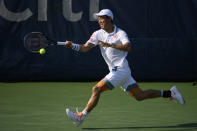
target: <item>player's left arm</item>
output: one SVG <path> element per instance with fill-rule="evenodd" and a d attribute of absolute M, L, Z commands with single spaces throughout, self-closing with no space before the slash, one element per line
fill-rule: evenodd
<path fill-rule="evenodd" d="M 105 47 L 109 47 L 117 49 L 123 51 L 127 51 L 128 53 L 131 49 L 131 44 L 126 32 L 125 31 L 121 31 L 118 35 L 119 35 L 119 39 L 121 43 L 115 43 L 117 44 L 111 43 L 106 43 L 102 41 L 99 41 L 99 45 Z"/>
<path fill-rule="evenodd" d="M 109 47 L 114 48 L 120 50 L 129 52 L 131 49 L 131 43 L 127 42 L 123 44 L 118 44 L 108 43 L 101 41 L 99 41 L 99 45 L 103 47 Z"/>

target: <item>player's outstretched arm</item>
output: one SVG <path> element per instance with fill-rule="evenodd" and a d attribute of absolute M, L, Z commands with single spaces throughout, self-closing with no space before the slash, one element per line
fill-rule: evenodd
<path fill-rule="evenodd" d="M 66 41 L 65 44 L 65 46 L 66 48 L 70 48 L 77 51 L 82 52 L 88 52 L 91 48 L 95 46 L 94 44 L 90 43 L 80 44 L 82 45 L 76 44 L 70 41 Z"/>
<path fill-rule="evenodd" d="M 87 52 L 96 45 L 92 44 L 93 43 L 86 43 L 81 45 L 80 46 L 80 52 Z"/>

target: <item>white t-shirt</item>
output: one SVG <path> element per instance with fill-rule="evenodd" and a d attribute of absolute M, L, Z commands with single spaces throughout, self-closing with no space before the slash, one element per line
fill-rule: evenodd
<path fill-rule="evenodd" d="M 114 25 L 114 32 L 110 33 L 107 32 L 102 29 L 95 31 L 87 42 L 90 43 L 97 45 L 98 45 L 99 41 L 101 41 L 114 44 L 124 44 L 128 42 L 130 43 L 130 42 L 126 33 L 122 30 L 118 28 Z M 115 67 L 117 66 L 123 68 L 128 68 L 128 61 L 127 63 L 126 57 L 128 53 L 127 51 L 123 51 L 110 47 L 102 47 L 100 46 L 101 53 L 108 66 L 110 71 Z"/>

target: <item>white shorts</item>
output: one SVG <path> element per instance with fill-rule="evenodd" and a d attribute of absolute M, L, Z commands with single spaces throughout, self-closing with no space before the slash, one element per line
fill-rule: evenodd
<path fill-rule="evenodd" d="M 107 85 L 110 89 L 111 90 L 118 86 L 121 86 L 122 89 L 128 93 L 130 93 L 132 89 L 133 88 L 138 86 L 136 82 L 132 76 L 131 77 L 131 72 L 129 68 L 118 68 L 118 66 L 116 70 L 109 71 L 111 72 L 107 75 L 105 77 L 102 81 Z"/>

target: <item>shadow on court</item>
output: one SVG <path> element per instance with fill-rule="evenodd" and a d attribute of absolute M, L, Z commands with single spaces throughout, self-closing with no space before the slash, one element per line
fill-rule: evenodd
<path fill-rule="evenodd" d="M 180 124 L 173 126 L 152 126 L 138 127 L 116 127 L 102 128 L 83 128 L 81 129 L 88 130 L 105 130 L 112 129 L 116 130 L 131 129 L 155 129 L 157 128 L 170 129 L 174 131 L 175 130 L 180 130 L 178 131 L 183 130 L 191 130 L 189 131 L 197 130 L 197 123 L 189 123 L 185 124 Z M 178 129 L 174 129 L 176 128 L 180 128 Z M 184 129 L 179 129 L 182 128 Z"/>

